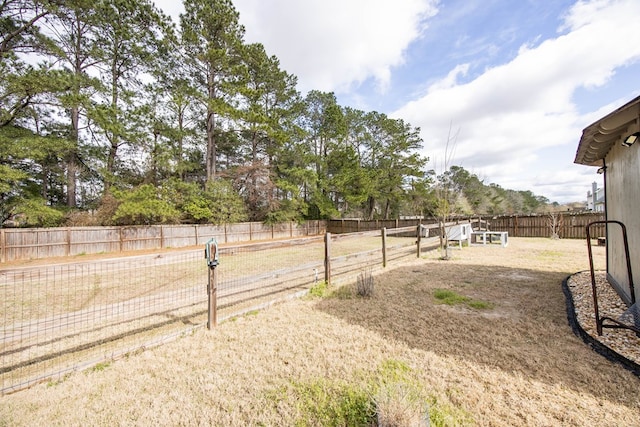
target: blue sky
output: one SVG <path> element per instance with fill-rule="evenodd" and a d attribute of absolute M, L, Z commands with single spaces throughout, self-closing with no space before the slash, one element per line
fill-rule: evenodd
<path fill-rule="evenodd" d="M 419 127 L 424 141 L 423 154 L 431 159 L 428 168 L 441 172 L 448 165 L 460 165 L 489 183 L 516 190 L 528 190 L 558 202 L 584 201 L 593 181 L 603 184 L 595 168 L 572 164 L 582 129 L 614 109 L 640 94 L 640 30 L 636 21 L 640 15 L 640 1 L 636 0 L 396 0 L 233 0 L 246 31 L 245 41 L 263 43 L 268 53 L 280 58 L 282 68 L 298 77 L 300 91 L 304 94 L 311 89 L 334 92 L 340 104 L 368 111 L 376 110 Z M 177 19 L 181 7 L 172 0 L 156 0 L 157 5 Z"/>

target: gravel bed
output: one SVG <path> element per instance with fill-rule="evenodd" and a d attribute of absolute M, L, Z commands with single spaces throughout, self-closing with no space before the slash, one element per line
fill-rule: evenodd
<path fill-rule="evenodd" d="M 565 291 L 568 292 L 568 307 L 570 322 L 578 334 L 598 351 L 607 357 L 621 363 L 640 376 L 640 338 L 633 331 L 626 329 L 603 328 L 602 336 L 597 335 L 590 271 L 576 273 L 567 279 Z M 618 295 L 613 287 L 608 283 L 605 272 L 599 271 L 595 273 L 599 311 L 600 315 L 618 319 L 628 308 Z M 573 311 L 573 320 L 571 311 Z"/>

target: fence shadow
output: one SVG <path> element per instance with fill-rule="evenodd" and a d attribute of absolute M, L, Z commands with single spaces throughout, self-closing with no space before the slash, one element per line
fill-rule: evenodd
<path fill-rule="evenodd" d="M 376 277 L 374 298 L 359 298 L 355 296 L 348 299 L 328 298 L 317 302 L 318 309 L 348 322 L 371 330 L 389 339 L 403 341 L 408 347 L 433 352 L 443 357 L 457 359 L 553 385 L 559 385 L 625 404 L 637 391 L 640 381 L 621 366 L 606 362 L 573 334 L 567 322 L 565 302 L 561 284 L 567 273 L 480 265 L 458 265 L 442 261 L 400 267 Z M 478 301 L 488 303 L 489 309 L 476 309 L 463 305 L 438 304 L 434 296 L 435 289 L 449 289 Z M 609 387 L 610 378 L 624 377 L 625 387 Z"/>

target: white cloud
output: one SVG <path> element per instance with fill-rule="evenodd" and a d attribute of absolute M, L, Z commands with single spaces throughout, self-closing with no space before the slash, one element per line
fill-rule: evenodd
<path fill-rule="evenodd" d="M 439 90 L 445 90 L 450 89 L 454 87 L 458 84 L 458 77 L 465 76 L 468 72 L 471 64 L 460 64 L 450 71 L 446 77 L 436 82 L 429 87 L 429 92 L 435 92 Z"/>
<path fill-rule="evenodd" d="M 393 2 L 386 0 L 269 0 L 235 0 L 234 4 L 240 13 L 240 22 L 247 28 L 246 41 L 263 43 L 269 54 L 275 55 L 279 58 L 284 69 L 299 77 L 299 88 L 303 93 L 312 89 L 327 91 L 346 91 L 370 78 L 374 78 L 381 91 L 387 87 L 392 68 L 401 65 L 404 60 L 404 53 L 409 44 L 421 35 L 425 28 L 426 19 L 436 13 L 436 0 L 404 0 Z"/>
<path fill-rule="evenodd" d="M 564 19 L 564 23 L 559 29 L 559 31 L 569 30 L 570 31 L 574 31 L 584 26 L 593 24 L 593 17 L 597 15 L 604 17 L 605 20 L 610 20 L 612 16 L 605 16 L 612 13 L 611 5 L 619 2 L 616 0 L 595 0 L 589 1 L 579 0 L 568 12 Z M 613 10 L 614 18 L 617 18 L 617 11 Z"/>
<path fill-rule="evenodd" d="M 464 166 L 486 175 L 491 182 L 529 182 L 529 186 L 513 189 L 531 189 L 532 184 L 548 192 L 551 188 L 535 169 L 553 167 L 573 172 L 555 175 L 567 185 L 574 185 L 580 172 L 572 165 L 576 147 L 583 128 L 598 117 L 580 117 L 571 97 L 578 88 L 604 85 L 613 77 L 617 68 L 637 61 L 640 57 L 640 45 L 637 41 L 637 23 L 628 17 L 640 17 L 640 4 L 637 0 L 615 1 L 578 2 L 569 12 L 561 29 L 568 31 L 554 39 L 545 40 L 536 47 L 523 46 L 516 57 L 509 62 L 487 70 L 473 81 L 463 84 L 455 84 L 455 78 L 466 66 L 456 66 L 448 76 L 430 86 L 424 95 L 395 112 L 393 116 L 402 118 L 422 129 L 426 153 L 443 153 L 450 124 L 460 129 L 456 156 Z M 539 150 L 562 145 L 570 147 L 567 158 L 559 159 L 540 158 Z M 551 196 L 566 192 L 557 180 L 557 185 Z M 549 169 L 548 175 L 554 174 L 554 169 Z"/>

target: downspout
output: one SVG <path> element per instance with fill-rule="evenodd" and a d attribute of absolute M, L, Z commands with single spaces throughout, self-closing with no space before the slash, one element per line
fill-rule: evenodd
<path fill-rule="evenodd" d="M 607 175 L 606 171 L 607 171 L 606 161 L 603 157 L 603 183 L 604 189 L 603 187 L 604 208 L 605 220 L 608 220 L 607 207 L 608 209 L 607 192 L 607 182 L 606 175 Z"/>
<path fill-rule="evenodd" d="M 608 206 L 609 204 L 607 198 L 607 181 L 606 177 L 607 175 L 606 156 L 602 158 L 603 166 L 603 188 L 604 210 L 604 220 L 607 221 L 609 220 L 608 213 Z M 609 245 L 610 241 L 609 236 L 609 227 L 607 224 L 605 227 L 605 248 L 606 270 L 606 274 L 608 281 L 610 277 L 609 266 Z M 596 198 L 594 195 L 594 201 Z M 595 203 L 594 205 L 594 211 L 595 209 Z"/>

